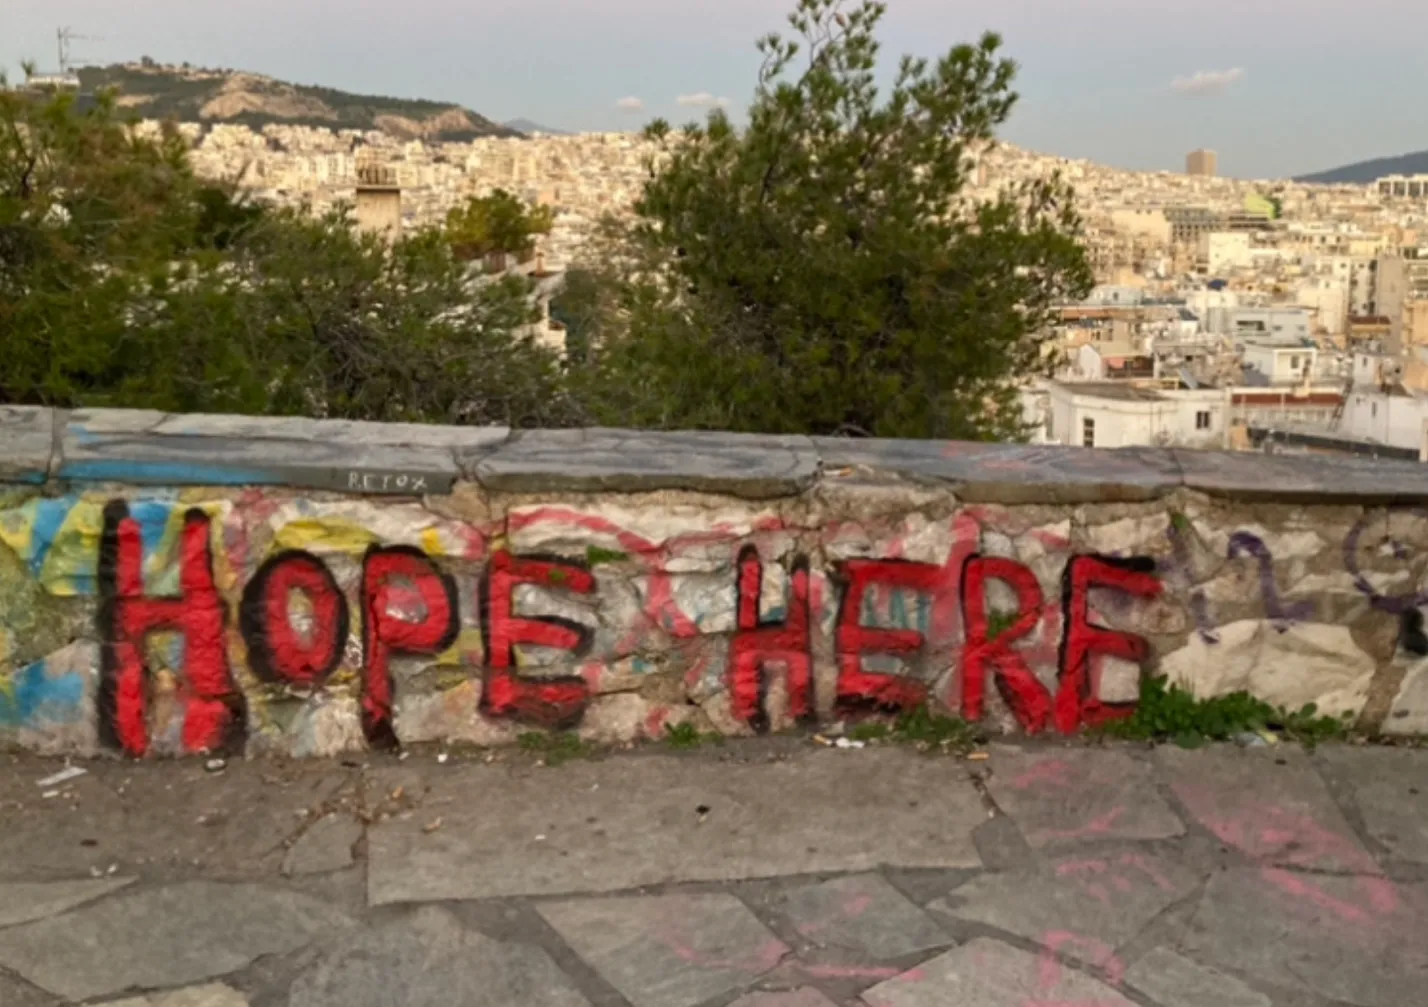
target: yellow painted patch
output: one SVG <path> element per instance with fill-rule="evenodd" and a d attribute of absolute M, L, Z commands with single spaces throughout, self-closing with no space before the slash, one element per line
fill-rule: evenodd
<path fill-rule="evenodd" d="M 430 556 L 446 556 L 446 551 L 440 533 L 437 528 L 425 528 L 422 533 L 421 538 L 423 550 Z"/>
<path fill-rule="evenodd" d="M 289 522 L 278 531 L 273 540 L 273 550 L 298 549 L 312 551 L 343 552 L 353 554 L 361 554 L 378 541 L 378 537 L 358 524 L 339 518 L 308 518 Z"/>

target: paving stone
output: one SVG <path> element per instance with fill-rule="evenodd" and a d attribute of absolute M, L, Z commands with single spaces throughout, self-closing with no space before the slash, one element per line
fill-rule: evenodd
<path fill-rule="evenodd" d="M 864 992 L 861 998 L 872 1007 L 974 1007 L 1135 1007 L 1133 1003 L 1099 980 L 1062 965 L 1049 955 L 1038 956 L 989 938 L 978 938 Z"/>
<path fill-rule="evenodd" d="M 314 899 L 288 891 L 257 886 L 194 881 L 125 893 L 75 910 L 70 913 L 0 931 L 0 964 L 40 987 L 75 1001 L 131 989 L 186 985 L 239 970 L 263 955 L 289 952 L 348 924 L 346 917 Z"/>
<path fill-rule="evenodd" d="M 427 804 L 440 809 L 444 827 L 432 833 L 423 830 L 430 817 L 389 820 L 368 828 L 369 900 L 371 904 L 617 890 L 672 881 L 731 880 L 811 873 L 849 873 L 887 866 L 942 868 L 981 866 L 970 833 L 987 817 L 979 797 L 955 764 L 892 748 L 851 753 L 807 749 L 783 761 L 709 762 L 666 755 L 643 755 L 636 765 L 624 760 L 570 763 L 556 771 L 524 765 L 461 765 L 428 774 Z M 376 773 L 377 792 L 390 792 L 398 780 Z"/>
<path fill-rule="evenodd" d="M 1150 500 L 1169 493 L 1181 485 L 1179 468 L 1169 451 L 1139 448 L 1094 451 L 1076 447 L 981 443 L 870 439 L 817 438 L 813 440 L 822 460 L 826 480 L 857 478 L 862 474 L 895 475 L 915 480 L 950 483 L 958 499 L 976 502 L 1055 504 Z"/>
<path fill-rule="evenodd" d="M 354 493 L 398 495 L 446 494 L 457 479 L 456 453 L 464 444 L 477 451 L 506 438 L 505 428 L 434 428 L 412 425 L 328 423 L 315 420 L 194 415 L 176 417 L 145 410 L 78 410 L 69 414 L 61 435 L 61 453 L 55 466 L 58 479 L 168 485 L 291 485 Z"/>
<path fill-rule="evenodd" d="M 248 1007 L 248 999 L 236 990 L 223 984 L 208 984 L 106 1003 L 105 1007 Z"/>
<path fill-rule="evenodd" d="M 1422 753 L 1410 749 L 1334 746 L 1320 749 L 1320 757 L 1326 760 L 1344 784 L 1361 816 L 1368 835 L 1388 849 L 1393 858 L 1428 864 L 1428 778 Z"/>
<path fill-rule="evenodd" d="M 105 878 L 47 882 L 26 882 L 0 883 L 0 928 L 53 916 L 118 890 L 132 883 L 134 878 Z"/>
<path fill-rule="evenodd" d="M 287 1007 L 439 1007 L 588 1007 L 588 1001 L 540 947 L 498 941 L 462 927 L 458 920 L 444 909 L 425 907 L 402 919 L 393 919 L 371 930 L 356 931 L 293 982 Z"/>
<path fill-rule="evenodd" d="M 836 1007 L 833 1003 L 819 991 L 811 987 L 805 987 L 794 990 L 786 991 L 765 991 L 752 993 L 733 1002 L 729 1007 Z"/>
<path fill-rule="evenodd" d="M 1289 866 L 1338 871 L 1376 872 L 1376 863 L 1354 834 L 1303 750 L 1289 746 L 1255 749 L 1218 746 L 1194 751 L 1165 747 L 1155 754 L 1173 790 L 1192 816 L 1224 843 L 1257 860 Z"/>
<path fill-rule="evenodd" d="M 715 996 L 749 985 L 778 965 L 789 949 L 761 924 L 745 906 L 731 895 L 709 894 L 584 899 L 541 904 L 537 910 L 577 954 L 636 1007 L 691 1007 Z"/>
<path fill-rule="evenodd" d="M 346 868 L 354 862 L 353 847 L 362 837 L 363 825 L 347 815 L 330 814 L 322 817 L 302 834 L 286 855 L 283 866 L 283 873 L 292 876 L 322 873 Z"/>
<path fill-rule="evenodd" d="M 1269 998 L 1236 979 L 1187 959 L 1167 948 L 1158 948 L 1143 957 L 1126 971 L 1126 980 L 1129 985 L 1152 998 L 1162 1007 L 1274 1007 Z"/>
<path fill-rule="evenodd" d="M 4 1007 L 60 1007 L 60 1001 L 27 983 L 0 974 L 0 1004 Z"/>
<path fill-rule="evenodd" d="M 42 484 L 47 480 L 54 443 L 53 434 L 54 410 L 43 407 L 21 406 L 0 406 L 0 482 Z"/>
<path fill-rule="evenodd" d="M 832 880 L 793 891 L 788 896 L 782 910 L 803 938 L 820 947 L 836 947 L 875 959 L 887 959 L 953 943 L 934 921 L 878 875 L 856 875 Z"/>
<path fill-rule="evenodd" d="M 818 469 L 818 458 L 809 438 L 798 436 L 756 435 L 715 432 L 659 432 L 595 428 L 582 430 L 550 430 L 522 432 L 474 466 L 475 476 L 486 488 L 510 492 L 633 492 L 675 489 L 723 493 L 754 500 L 797 494 L 812 484 Z"/>
<path fill-rule="evenodd" d="M 1116 750 L 1075 748 L 1033 751 L 996 745 L 991 750 L 992 775 L 988 786 L 997 805 L 1013 819 L 1032 848 L 1049 848 L 1096 840 L 1143 840 L 1169 838 L 1184 834 L 1184 825 L 1157 792 L 1152 764 Z"/>
<path fill-rule="evenodd" d="M 1057 935 L 1074 935 L 1076 939 L 1058 950 L 1065 955 L 1095 964 L 1104 964 L 1113 949 L 1129 941 L 1166 908 L 1193 893 L 1200 879 L 1192 869 L 1141 850 L 1124 850 L 1085 857 L 1067 856 L 1030 868 L 980 876 L 929 905 L 929 910 L 963 920 L 987 924 L 1044 944 Z"/>
<path fill-rule="evenodd" d="M 1181 950 L 1202 962 L 1271 984 L 1360 1007 L 1402 1007 L 1421 1003 L 1428 974 L 1428 885 L 1399 883 L 1381 877 L 1308 874 L 1278 867 L 1232 869 L 1213 877 L 1181 942 Z"/>

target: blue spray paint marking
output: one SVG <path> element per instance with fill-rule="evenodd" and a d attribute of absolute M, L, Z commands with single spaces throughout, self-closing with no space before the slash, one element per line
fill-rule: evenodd
<path fill-rule="evenodd" d="M 78 721 L 84 692 L 84 680 L 80 673 L 70 672 L 54 677 L 49 676 L 46 662 L 42 660 L 26 666 L 14 675 L 9 689 L 0 688 L 0 726 L 18 727 L 30 725 L 34 722 L 64 723 Z"/>
<path fill-rule="evenodd" d="M 77 497 L 69 496 L 61 498 L 40 500 L 37 505 L 32 525 L 29 564 L 32 575 L 38 579 L 53 545 L 72 509 L 78 501 Z"/>
<path fill-rule="evenodd" d="M 1240 531 L 1231 536 L 1228 549 L 1228 558 L 1232 560 L 1246 555 L 1255 559 L 1258 565 L 1261 591 L 1267 613 L 1280 633 L 1285 632 L 1294 621 L 1302 621 L 1311 617 L 1313 609 L 1309 602 L 1302 601 L 1286 606 L 1279 595 L 1273 569 L 1273 556 L 1263 540 L 1249 532 Z"/>
<path fill-rule="evenodd" d="M 59 478 L 91 481 L 112 482 L 239 486 L 248 485 L 267 485 L 284 482 L 271 471 L 181 462 L 149 462 L 134 460 L 92 460 L 67 462 L 60 467 Z"/>

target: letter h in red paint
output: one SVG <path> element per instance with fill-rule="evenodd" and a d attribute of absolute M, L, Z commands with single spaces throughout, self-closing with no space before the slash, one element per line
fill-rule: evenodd
<path fill-rule="evenodd" d="M 514 557 L 503 549 L 491 555 L 482 589 L 487 670 L 481 705 L 493 716 L 511 716 L 552 728 L 568 726 L 578 721 L 588 704 L 590 691 L 587 682 L 579 676 L 524 679 L 517 674 L 516 645 L 525 645 L 567 650 L 578 656 L 587 650 L 594 634 L 584 625 L 556 617 L 525 617 L 514 614 L 513 590 L 522 583 L 588 594 L 595 590 L 595 579 L 588 569 L 558 560 Z"/>
<path fill-rule="evenodd" d="M 738 562 L 738 591 L 737 628 L 731 644 L 731 711 L 734 717 L 749 723 L 760 732 L 768 730 L 769 718 L 765 703 L 768 664 L 782 664 L 785 668 L 788 714 L 795 719 L 807 719 L 813 715 L 813 680 L 810 625 L 809 567 L 806 559 L 797 559 L 792 570 L 788 614 L 782 623 L 761 623 L 759 607 L 763 581 L 763 568 L 756 546 L 749 545 L 742 550 Z"/>
<path fill-rule="evenodd" d="M 1091 726 L 1134 713 L 1135 703 L 1106 703 L 1096 695 L 1097 684 L 1093 679 L 1093 657 L 1105 654 L 1142 665 L 1148 654 L 1149 646 L 1141 636 L 1092 624 L 1089 620 L 1090 592 L 1092 588 L 1108 588 L 1145 598 L 1158 597 L 1162 589 L 1161 582 L 1153 575 L 1154 563 L 1149 558 L 1120 559 L 1097 556 L 1076 556 L 1069 561 L 1064 574 L 1063 603 L 1065 610 L 1059 687 L 1055 703 L 1055 720 L 1058 730 L 1069 735 L 1083 723 Z"/>
<path fill-rule="evenodd" d="M 122 500 L 106 505 L 98 560 L 99 630 L 102 646 L 98 705 L 100 741 L 136 757 L 147 754 L 150 744 L 148 706 L 150 683 L 143 650 L 149 633 L 173 631 L 183 635 L 182 672 L 178 698 L 182 709 L 181 741 L 185 751 L 221 753 L 240 752 L 245 741 L 246 705 L 232 678 L 227 655 L 224 603 L 213 582 L 209 518 L 198 508 L 185 513 L 180 545 L 180 595 L 169 599 L 144 595 L 141 530 Z"/>

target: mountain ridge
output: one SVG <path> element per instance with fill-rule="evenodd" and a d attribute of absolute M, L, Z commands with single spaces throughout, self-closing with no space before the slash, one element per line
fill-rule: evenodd
<path fill-rule="evenodd" d="M 1397 174 L 1428 174 L 1428 150 L 1405 154 L 1370 159 L 1319 172 L 1296 176 L 1293 181 L 1314 184 L 1367 184 L 1382 176 Z"/>
<path fill-rule="evenodd" d="M 185 122 L 241 124 L 258 130 L 267 125 L 281 124 L 383 132 L 396 138 L 459 142 L 484 137 L 517 137 L 525 135 L 455 103 L 359 94 L 313 85 L 298 85 L 259 74 L 235 70 L 165 65 L 148 61 L 85 67 L 76 71 L 83 91 L 115 90 L 119 104 L 147 118 L 172 119 Z"/>

